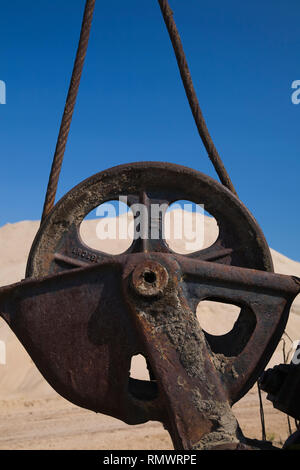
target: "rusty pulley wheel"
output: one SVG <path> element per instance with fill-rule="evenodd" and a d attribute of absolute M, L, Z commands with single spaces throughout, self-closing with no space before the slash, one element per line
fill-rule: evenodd
<path fill-rule="evenodd" d="M 81 222 L 88 213 L 104 202 L 117 199 L 121 196 L 128 196 L 128 206 L 139 202 L 149 206 L 153 204 L 170 204 L 178 200 L 189 200 L 197 204 L 203 204 L 206 210 L 217 219 L 219 230 L 219 237 L 213 245 L 206 249 L 193 253 L 187 257 L 261 270 L 273 271 L 273 267 L 270 252 L 263 234 L 256 221 L 240 200 L 221 184 L 200 172 L 175 164 L 155 162 L 143 162 L 118 166 L 99 173 L 85 180 L 65 195 L 56 205 L 40 229 L 33 244 L 28 261 L 26 277 L 38 277 L 82 265 L 82 263 L 91 264 L 103 259 L 107 254 L 92 250 L 82 242 L 79 232 Z M 162 238 L 162 220 L 159 220 L 158 239 L 149 238 L 143 242 L 138 238 L 126 252 L 126 254 L 143 251 L 152 252 L 173 252 Z M 149 220 L 149 232 L 153 228 Z"/>
<path fill-rule="evenodd" d="M 33 243 L 27 266 L 27 279 L 16 285 L 0 288 L 0 313 L 20 340 L 45 378 L 57 392 L 77 405 L 121 419 L 131 425 L 153 420 L 161 421 L 169 431 L 176 449 L 244 448 L 246 442 L 230 407 L 249 390 L 269 360 L 284 330 L 291 303 L 300 289 L 299 279 L 271 273 L 272 265 L 269 251 L 261 230 L 246 208 L 231 192 L 207 176 L 187 168 L 166 163 L 136 163 L 110 169 L 87 179 L 72 190 L 59 201 L 42 225 Z M 79 227 L 86 214 L 103 202 L 115 199 L 119 196 L 127 196 L 129 206 L 138 201 L 148 206 L 184 199 L 203 204 L 219 223 L 219 237 L 210 248 L 185 256 L 174 253 L 163 239 L 162 221 L 147 219 L 147 234 L 151 233 L 153 223 L 159 237 L 134 240 L 130 248 L 121 255 L 113 256 L 89 249 L 80 239 Z M 222 336 L 211 336 L 202 330 L 195 314 L 196 305 L 206 298 L 240 306 L 240 315 L 231 332 Z M 135 380 L 130 377 L 130 366 L 133 355 L 142 354 L 149 361 L 150 381 Z"/>
<path fill-rule="evenodd" d="M 177 200 L 188 200 L 200 204 L 218 221 L 219 237 L 212 246 L 186 256 L 187 259 L 196 259 L 224 264 L 269 271 L 273 270 L 270 252 L 262 232 L 253 217 L 239 199 L 220 183 L 201 173 L 185 167 L 168 163 L 142 162 L 115 167 L 97 174 L 79 184 L 59 201 L 42 226 L 36 237 L 28 260 L 27 277 L 42 277 L 72 268 L 96 263 L 107 258 L 107 254 L 90 248 L 83 243 L 80 236 L 80 225 L 85 216 L 93 209 L 106 201 L 113 200 L 126 195 L 129 206 L 139 202 L 148 206 L 151 215 L 150 206 L 154 204 L 169 205 Z M 222 336 L 214 336 L 205 332 L 206 338 L 214 352 L 229 357 L 239 354 L 248 342 L 255 326 L 254 318 L 246 305 L 241 307 L 239 318 L 231 332 Z M 137 238 L 126 252 L 127 255 L 142 252 L 173 253 L 163 238 L 163 214 L 159 221 L 149 218 L 145 239 Z M 189 305 L 195 311 L 200 299 L 192 291 L 188 296 Z M 247 390 L 248 385 L 235 395 L 234 401 L 240 398 Z M 154 224 L 158 233 L 156 239 L 151 238 Z"/>
<path fill-rule="evenodd" d="M 158 0 L 171 39 L 186 92 L 200 136 L 223 185 L 203 174 L 182 166 L 165 163 L 137 163 L 116 167 L 92 176 L 71 190 L 53 207 L 61 167 L 88 42 L 95 1 L 87 0 L 77 54 L 50 175 L 41 224 L 32 246 L 28 260 L 25 280 L 17 284 L 0 288 L 0 314 L 15 333 L 45 378 L 58 393 L 78 406 L 113 416 L 133 425 L 152 420 L 161 421 L 170 433 L 175 449 L 248 449 L 256 445 L 245 439 L 230 407 L 250 389 L 269 360 L 284 330 L 292 301 L 300 290 L 300 279 L 274 274 L 270 252 L 263 234 L 254 218 L 236 196 L 235 190 L 208 132 L 195 92 L 179 35 L 167 0 Z M 80 227 L 85 216 L 98 206 L 121 196 L 127 198 L 129 208 L 139 203 L 146 209 L 142 225 L 142 237 L 137 237 L 123 254 L 114 256 L 88 247 L 80 238 Z M 219 231 L 218 239 L 209 247 L 184 256 L 171 250 L 164 236 L 164 209 L 153 218 L 151 209 L 155 206 L 166 208 L 177 200 L 188 200 L 201 205 L 217 220 Z M 237 305 L 241 309 L 238 319 L 229 333 L 221 336 L 210 335 L 201 328 L 196 317 L 196 306 L 205 299 Z M 132 356 L 143 354 L 149 366 L 150 381 L 133 380 L 129 375 Z"/>
<path fill-rule="evenodd" d="M 181 166 L 168 163 L 145 162 L 119 166 L 99 173 L 82 182 L 63 197 L 56 205 L 40 229 L 35 239 L 29 256 L 26 276 L 37 278 L 82 266 L 95 264 L 116 257 L 91 249 L 82 242 L 80 235 L 80 223 L 90 211 L 104 202 L 116 199 L 120 196 L 126 196 L 129 206 L 138 202 L 142 203 L 149 207 L 153 204 L 170 204 L 177 200 L 188 200 L 203 205 L 217 220 L 219 228 L 219 237 L 212 246 L 184 257 L 186 261 L 194 259 L 260 270 L 272 271 L 272 262 L 268 246 L 262 233 L 254 218 L 240 201 L 225 187 L 211 178 L 197 171 Z M 236 357 L 244 350 L 255 328 L 255 318 L 248 305 L 236 303 L 241 309 L 239 318 L 230 332 L 219 337 L 203 332 L 213 354 L 224 357 L 223 367 L 227 358 Z M 149 218 L 148 235 L 144 240 L 138 237 L 124 254 L 133 255 L 141 252 L 148 253 L 162 253 L 175 255 L 163 238 L 163 215 L 159 221 Z M 237 387 L 231 398 L 232 403 L 241 398 L 253 384 L 257 375 L 257 367 L 241 387 Z M 201 298 L 198 294 L 196 286 L 189 282 L 190 289 L 187 295 L 187 302 L 194 312 Z M 155 224 L 158 232 L 156 239 L 151 239 L 151 224 Z M 259 351 L 252 351 L 251 356 L 259 365 Z M 205 299 L 220 300 L 217 295 L 207 295 Z"/>

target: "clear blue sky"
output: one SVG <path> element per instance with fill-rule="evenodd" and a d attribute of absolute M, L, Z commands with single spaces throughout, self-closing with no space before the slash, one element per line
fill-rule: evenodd
<path fill-rule="evenodd" d="M 292 81 L 300 79 L 300 0 L 258 0 L 243 2 L 236 0 L 170 0 L 181 35 L 202 109 L 212 136 L 240 197 L 259 222 L 271 247 L 300 262 L 299 238 L 300 230 L 299 204 L 300 166 L 300 105 L 292 105 Z M 58 197 L 90 175 L 117 164 L 143 160 L 161 160 L 187 165 L 217 178 L 197 133 L 179 76 L 173 52 L 156 0 L 107 1 L 97 0 L 90 44 L 59 185 Z M 0 79 L 7 84 L 7 105 L 0 105 L 1 169 L 0 193 L 1 197 L 0 226 L 17 221 L 40 218 L 50 168 L 79 34 L 85 0 L 12 0 L 0 4 Z"/>

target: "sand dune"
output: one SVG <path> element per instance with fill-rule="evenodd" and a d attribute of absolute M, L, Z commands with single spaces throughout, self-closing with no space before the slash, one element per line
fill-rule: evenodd
<path fill-rule="evenodd" d="M 160 449 L 172 448 L 169 436 L 159 423 L 148 423 L 142 426 L 130 427 L 117 420 L 80 409 L 58 396 L 45 381 L 37 370 L 26 352 L 2 320 L 0 320 L 0 341 L 5 342 L 7 363 L 0 365 L 0 449 L 27 448 L 74 449 L 78 448 L 91 449 Z M 39 221 L 24 221 L 14 224 L 8 224 L 0 229 L 0 258 L 1 262 L 0 285 L 6 285 L 21 280 L 24 276 L 27 258 L 32 241 L 39 227 Z M 260 438 L 260 427 L 257 395 L 254 387 L 234 408 L 244 433 L 250 437 Z M 213 328 L 217 325 L 222 331 L 228 329 L 232 320 L 231 306 L 204 304 L 198 312 L 200 318 Z M 287 428 L 286 416 L 272 408 L 271 404 L 264 399 L 268 434 L 278 442 L 286 440 Z M 271 250 L 275 268 L 275 272 L 300 276 L 300 263 L 291 260 L 276 251 Z M 298 296 L 293 305 L 286 331 L 292 340 L 300 339 L 300 297 Z M 83 222 L 81 236 L 90 246 L 96 248 L 100 246 L 96 234 L 96 225 L 98 221 L 91 220 Z M 215 240 L 218 232 L 214 219 L 205 218 L 205 245 L 207 246 Z M 116 253 L 128 247 L 128 241 L 120 240 L 113 245 L 110 240 L 101 241 L 101 248 Z M 139 378 L 144 378 L 146 373 L 141 356 L 135 361 L 132 374 Z M 271 361 L 271 365 L 282 362 L 282 343 L 280 343 Z M 179 240 L 174 240 L 172 247 L 184 253 L 184 248 Z M 286 337 L 287 349 L 290 343 Z"/>

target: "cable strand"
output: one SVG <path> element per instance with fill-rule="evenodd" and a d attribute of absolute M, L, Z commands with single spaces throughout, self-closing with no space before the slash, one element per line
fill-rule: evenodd
<path fill-rule="evenodd" d="M 88 45 L 91 27 L 95 4 L 95 0 L 87 0 L 85 7 L 81 30 L 79 42 L 68 92 L 63 115 L 59 132 L 48 183 L 42 214 L 41 224 L 54 206 L 58 183 L 67 142 L 71 123 L 76 101 L 86 54 Z"/>
<path fill-rule="evenodd" d="M 195 122 L 200 136 L 210 159 L 223 185 L 237 195 L 236 191 L 214 144 L 207 128 L 205 120 L 200 107 L 188 65 L 183 48 L 180 36 L 173 17 L 173 13 L 169 5 L 168 0 L 158 0 L 163 17 L 173 46 L 180 73 L 186 93 Z"/>

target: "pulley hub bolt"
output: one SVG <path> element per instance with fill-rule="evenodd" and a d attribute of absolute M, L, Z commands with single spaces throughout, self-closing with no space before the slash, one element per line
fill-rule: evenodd
<path fill-rule="evenodd" d="M 162 294 L 166 287 L 168 283 L 169 277 L 167 270 L 160 263 L 153 261 L 146 261 L 136 267 L 133 272 L 132 277 L 132 284 L 136 292 L 140 295 L 148 297 L 155 296 Z"/>

